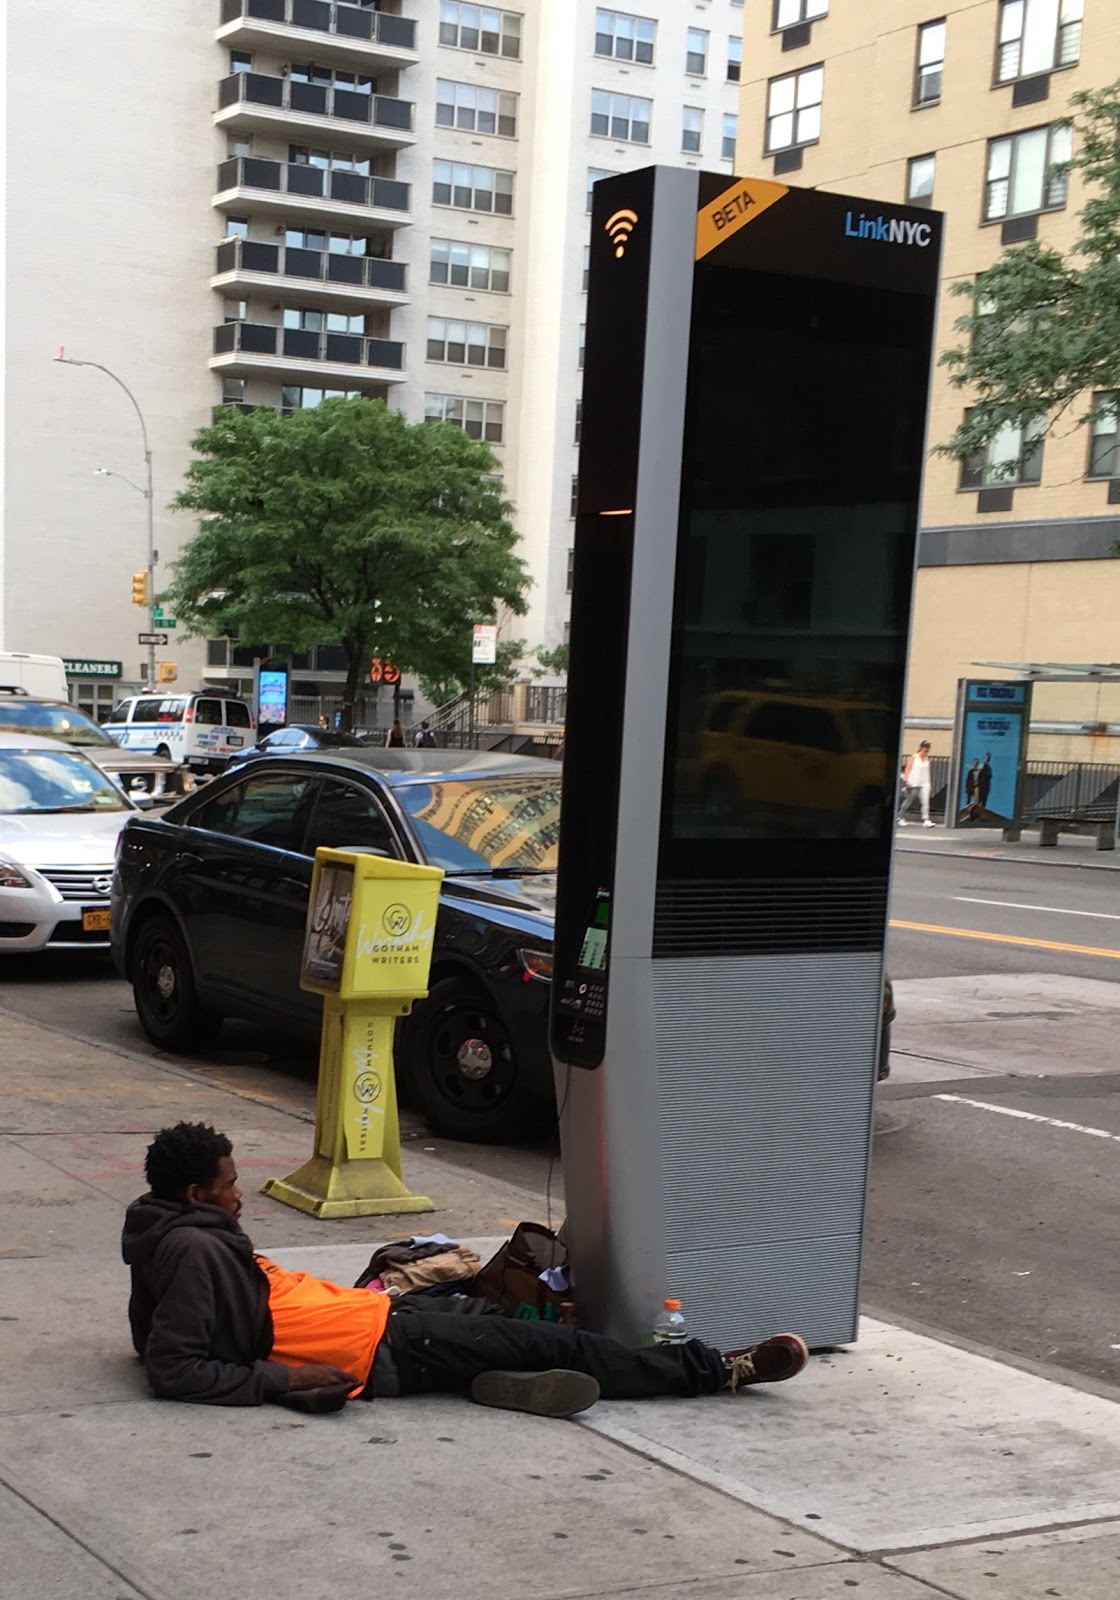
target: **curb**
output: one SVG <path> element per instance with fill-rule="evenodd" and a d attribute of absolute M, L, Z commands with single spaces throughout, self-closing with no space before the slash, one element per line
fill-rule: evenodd
<path fill-rule="evenodd" d="M 1120 863 L 1090 862 L 1045 855 L 1038 858 L 1032 856 L 1010 855 L 1001 850 L 974 850 L 943 848 L 932 848 L 895 843 L 895 854 L 915 854 L 940 858 L 982 860 L 988 862 L 1001 862 L 1046 868 L 1063 867 L 1072 869 L 1120 873 Z"/>

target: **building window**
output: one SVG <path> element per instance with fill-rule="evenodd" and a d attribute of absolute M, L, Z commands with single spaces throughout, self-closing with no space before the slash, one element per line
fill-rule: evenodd
<path fill-rule="evenodd" d="M 566 593 L 571 594 L 573 588 L 574 570 L 574 547 L 569 547 L 567 553 L 566 580 Z"/>
<path fill-rule="evenodd" d="M 226 220 L 225 237 L 247 238 L 249 230 L 249 218 L 228 216 Z"/>
<path fill-rule="evenodd" d="M 946 24 L 944 18 L 921 25 L 917 33 L 917 58 L 913 104 L 917 107 L 935 104 L 940 100 L 941 94 L 945 52 Z"/>
<path fill-rule="evenodd" d="M 721 159 L 734 163 L 737 137 L 737 126 L 738 118 L 736 113 L 724 113 L 722 119 Z"/>
<path fill-rule="evenodd" d="M 687 31 L 686 48 L 686 73 L 692 76 L 706 76 L 707 62 L 710 35 L 708 31 L 690 27 Z"/>
<path fill-rule="evenodd" d="M 371 163 L 369 157 L 359 157 L 351 153 L 337 152 L 294 145 L 289 145 L 289 164 L 313 166 L 323 170 L 350 172 L 360 176 L 369 177 L 371 173 Z"/>
<path fill-rule="evenodd" d="M 578 367 L 582 372 L 584 365 L 586 338 L 586 324 L 580 324 L 578 334 Z"/>
<path fill-rule="evenodd" d="M 253 58 L 251 53 L 239 51 L 229 51 L 229 70 L 231 74 L 242 73 L 248 73 L 252 71 Z"/>
<path fill-rule="evenodd" d="M 341 88 L 351 92 L 373 95 L 375 81 L 369 74 L 356 74 L 350 71 L 320 67 L 311 63 L 293 63 L 289 70 L 289 77 L 293 81 L 333 88 Z"/>
<path fill-rule="evenodd" d="M 742 50 L 742 37 L 729 36 L 728 41 L 726 76 L 728 82 L 740 82 L 741 76 Z"/>
<path fill-rule="evenodd" d="M 231 137 L 227 140 L 227 158 L 244 158 L 252 155 L 252 136 L 243 136 Z"/>
<path fill-rule="evenodd" d="M 991 486 L 1011 486 L 1037 484 L 1041 481 L 1045 419 L 1039 418 L 1023 427 L 1012 423 L 1005 424 L 984 450 L 961 466 L 960 489 L 975 489 Z"/>
<path fill-rule="evenodd" d="M 516 137 L 518 95 L 450 80 L 437 80 L 436 125 L 485 134 L 495 134 L 505 137 Z"/>
<path fill-rule="evenodd" d="M 520 60 L 522 18 L 520 14 L 456 0 L 440 0 L 439 41 L 441 45 Z"/>
<path fill-rule="evenodd" d="M 695 154 L 700 152 L 702 148 L 703 120 L 704 113 L 701 108 L 685 106 L 683 110 L 682 137 L 681 147 L 683 152 Z"/>
<path fill-rule="evenodd" d="M 505 369 L 508 328 L 488 324 L 433 317 L 429 317 L 427 324 L 427 360 L 435 362 L 444 362 L 457 365 Z"/>
<path fill-rule="evenodd" d="M 242 323 L 246 319 L 247 311 L 247 302 L 242 299 L 225 298 L 223 302 L 223 320 L 225 324 Z"/>
<path fill-rule="evenodd" d="M 581 434 L 582 410 L 582 399 L 577 399 L 575 405 L 574 440 L 574 444 L 578 446 L 580 442 Z"/>
<path fill-rule="evenodd" d="M 444 421 L 460 428 L 472 438 L 494 444 L 502 444 L 504 421 L 504 403 L 497 401 L 468 399 L 464 397 L 429 393 L 425 395 L 425 422 Z"/>
<path fill-rule="evenodd" d="M 586 293 L 589 286 L 590 256 L 590 244 L 585 244 L 583 248 L 582 283 L 582 292 Z"/>
<path fill-rule="evenodd" d="M 512 214 L 514 173 L 486 167 L 436 159 L 433 164 L 433 204 L 506 216 Z"/>
<path fill-rule="evenodd" d="M 591 135 L 642 144 L 649 144 L 652 102 L 647 99 L 593 89 L 590 128 Z"/>
<path fill-rule="evenodd" d="M 1065 208 L 1068 192 L 1068 174 L 1057 169 L 1070 160 L 1072 153 L 1072 129 L 1056 124 L 993 140 L 989 145 L 984 220 L 988 222 Z"/>
<path fill-rule="evenodd" d="M 936 159 L 934 153 L 911 158 L 908 162 L 906 198 L 911 205 L 931 205 L 934 188 Z"/>
<path fill-rule="evenodd" d="M 222 404 L 230 406 L 240 406 L 245 403 L 246 389 L 246 382 L 245 378 L 239 378 L 223 375 L 222 382 Z"/>
<path fill-rule="evenodd" d="M 819 65 L 771 80 L 769 86 L 766 145 L 767 153 L 816 143 L 820 138 L 824 67 Z"/>
<path fill-rule="evenodd" d="M 572 474 L 570 482 L 569 516 L 574 519 L 577 515 L 578 503 L 578 474 Z"/>
<path fill-rule="evenodd" d="M 996 68 L 996 83 L 1004 83 L 1076 64 L 1079 60 L 1085 0 L 1001 0 Z"/>
<path fill-rule="evenodd" d="M 829 0 L 774 0 L 772 31 L 777 31 L 792 27 L 827 16 Z"/>
<path fill-rule="evenodd" d="M 432 239 L 430 247 L 430 282 L 457 287 L 504 292 L 509 291 L 511 251 L 478 244 L 470 244 L 446 240 Z"/>
<path fill-rule="evenodd" d="M 594 185 L 600 179 L 616 175 L 613 171 L 606 169 L 588 169 L 587 178 L 586 211 L 589 215 L 592 209 L 593 197 L 592 193 Z"/>
<path fill-rule="evenodd" d="M 359 398 L 362 392 L 358 390 L 329 389 L 292 385 L 283 385 L 281 389 L 281 415 L 287 415 L 294 411 L 314 408 L 325 400 L 338 398 L 347 399 Z"/>
<path fill-rule="evenodd" d="M 1118 419 L 1120 396 L 1116 391 L 1094 393 L 1090 431 L 1089 458 L 1087 476 L 1091 478 L 1115 478 L 1120 476 L 1120 423 Z"/>
<path fill-rule="evenodd" d="M 656 27 L 655 20 L 600 8 L 595 11 L 595 55 L 646 64 L 653 64 Z"/>
<path fill-rule="evenodd" d="M 325 332 L 361 335 L 365 330 L 365 318 L 363 313 L 351 314 L 324 311 L 317 308 L 285 307 L 282 314 L 282 325 L 285 329 L 318 332 Z"/>

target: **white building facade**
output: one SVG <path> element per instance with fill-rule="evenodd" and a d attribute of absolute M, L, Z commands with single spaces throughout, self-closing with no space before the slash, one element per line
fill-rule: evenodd
<path fill-rule="evenodd" d="M 221 403 L 295 410 L 337 393 L 381 396 L 413 420 L 439 416 L 490 442 L 498 458 L 532 578 L 529 616 L 502 620 L 502 633 L 552 648 L 566 639 L 591 183 L 598 176 L 661 161 L 732 172 L 743 10 L 731 0 L 648 0 L 638 13 L 578 0 L 534 0 L 517 10 L 451 0 L 202 0 L 141 8 L 118 1 L 41 0 L 8 11 L 6 460 L 0 564 L 0 645 L 66 657 L 75 695 L 96 710 L 144 678 L 146 613 L 131 604 L 131 577 L 147 563 L 141 428 L 126 395 L 98 370 L 54 364 L 55 355 L 104 364 L 130 387 L 144 413 L 153 456 L 157 590 L 193 524 L 167 508 L 189 460 L 191 437 Z M 227 641 L 183 641 L 172 631 L 158 653 L 186 686 L 238 676 Z M 334 674 L 329 650 L 300 665 L 321 688 Z"/>

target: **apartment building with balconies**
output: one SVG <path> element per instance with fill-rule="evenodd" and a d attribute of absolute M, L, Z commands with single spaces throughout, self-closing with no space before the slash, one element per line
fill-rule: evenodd
<path fill-rule="evenodd" d="M 1084 187 L 1061 169 L 1073 146 L 1064 122 L 1072 93 L 1120 79 L 1120 5 L 1107 0 L 760 0 L 746 15 L 740 123 L 739 170 L 885 202 L 936 207 L 947 216 L 938 350 L 961 343 L 953 324 L 969 307 L 951 289 L 971 282 L 1009 246 L 1033 238 L 1066 252 L 1076 240 Z M 1120 566 L 1112 551 L 1120 536 L 1120 447 L 1113 412 L 1098 405 L 1090 426 L 1063 425 L 1044 441 L 1006 429 L 982 459 L 962 464 L 931 454 L 926 473 L 907 720 L 947 750 L 957 678 L 977 675 L 977 661 L 1087 663 L 1116 661 Z M 1053 730 L 1032 748 L 1041 756 L 1110 759 L 1116 741 L 1082 731 L 1106 723 L 1120 734 L 1120 692 L 1114 687 L 1055 684 L 1036 691 L 1035 718 Z M 929 446 L 949 439 L 970 401 L 939 366 L 933 377 Z"/>
<path fill-rule="evenodd" d="M 190 438 L 223 405 L 299 410 L 334 394 L 382 397 L 411 418 L 448 420 L 494 447 L 532 577 L 529 617 L 502 621 L 508 635 L 551 648 L 567 636 L 591 187 L 597 177 L 658 161 L 733 171 L 744 8 L 734 0 L 649 0 L 634 11 L 577 0 L 496 7 L 455 0 L 201 0 L 182 7 L 44 0 L 9 16 L 8 464 L 2 543 L 0 629 L 5 647 L 121 662 L 121 684 L 141 682 L 143 615 L 129 606 L 129 574 L 144 563 L 144 503 L 119 481 L 94 478 L 100 465 L 141 481 L 141 438 L 127 399 L 99 373 L 52 365 L 56 350 L 108 366 L 128 382 L 146 413 L 155 470 L 157 585 L 192 526 L 166 509 L 188 463 Z M 177 661 L 181 683 L 238 674 L 233 650 L 172 637 L 160 655 Z M 112 682 L 82 693 L 98 710 L 113 693 Z M 38 91 L 49 60 L 53 94 Z"/>

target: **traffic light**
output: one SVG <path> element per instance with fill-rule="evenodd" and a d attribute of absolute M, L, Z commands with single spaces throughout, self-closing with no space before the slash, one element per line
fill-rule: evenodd
<path fill-rule="evenodd" d="M 131 600 L 134 605 L 147 608 L 149 601 L 148 574 L 145 570 L 132 574 L 132 591 Z"/>

